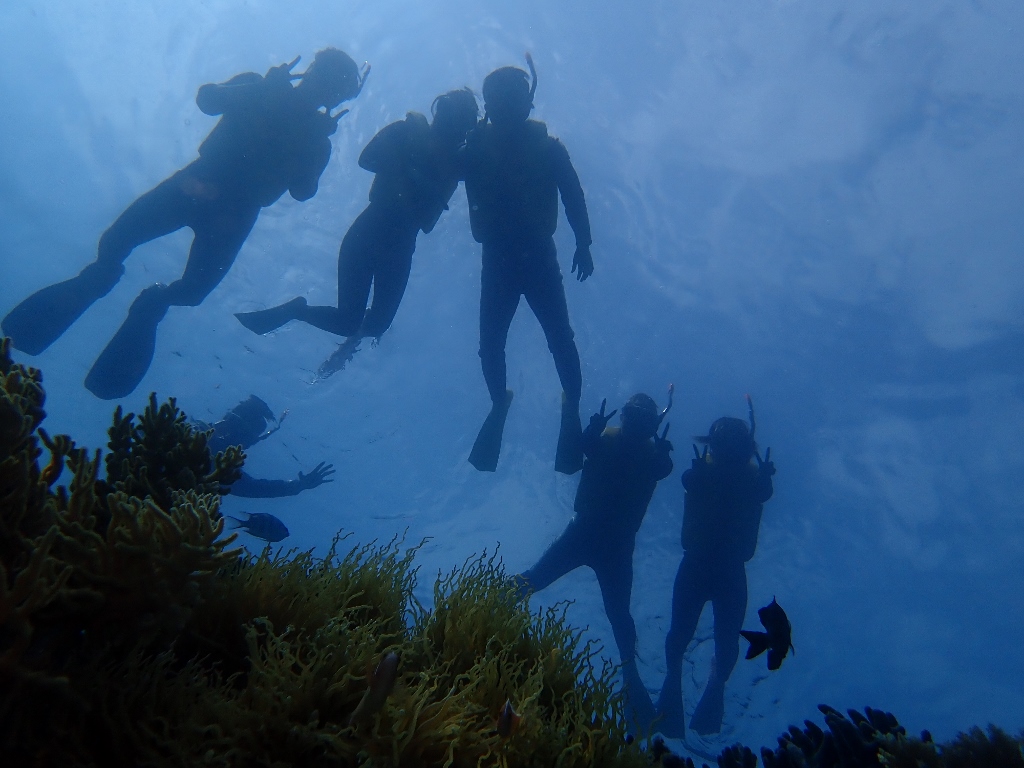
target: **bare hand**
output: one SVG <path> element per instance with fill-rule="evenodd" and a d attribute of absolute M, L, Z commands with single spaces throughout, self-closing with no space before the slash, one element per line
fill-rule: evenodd
<path fill-rule="evenodd" d="M 301 487 L 305 490 L 314 488 L 324 483 L 333 482 L 333 478 L 329 477 L 336 472 L 332 465 L 321 461 L 309 474 L 305 474 L 300 471 L 298 477 L 298 481 Z"/>
<path fill-rule="evenodd" d="M 610 419 L 617 413 L 617 409 L 614 410 L 606 415 L 605 412 L 607 399 L 603 399 L 599 412 L 593 415 L 590 420 L 590 428 L 599 429 L 597 430 L 603 431 Z"/>
<path fill-rule="evenodd" d="M 292 75 L 291 71 L 302 57 L 298 56 L 289 63 L 270 68 L 264 78 L 269 81 L 280 80 L 288 82 L 298 76 Z"/>
<path fill-rule="evenodd" d="M 578 281 L 583 282 L 594 272 L 594 265 L 589 246 L 578 245 L 575 252 L 573 261 L 571 271 L 577 274 Z"/>
<path fill-rule="evenodd" d="M 758 472 L 767 474 L 768 476 L 772 476 L 777 472 L 773 462 L 770 459 L 770 447 L 766 449 L 764 460 L 762 460 L 760 454 L 755 451 L 755 455 L 758 465 Z"/>

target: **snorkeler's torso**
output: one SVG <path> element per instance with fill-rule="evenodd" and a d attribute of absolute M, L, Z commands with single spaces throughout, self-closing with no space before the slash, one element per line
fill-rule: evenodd
<path fill-rule="evenodd" d="M 270 205 L 293 185 L 318 179 L 331 155 L 330 135 L 336 130 L 336 122 L 327 114 L 311 108 L 300 99 L 290 84 L 268 83 L 257 73 L 246 73 L 235 77 L 222 86 L 243 88 L 243 96 L 224 112 L 217 124 L 199 148 L 200 159 L 189 168 L 206 181 L 219 185 L 224 194 L 249 200 L 263 207 Z"/>
<path fill-rule="evenodd" d="M 685 490 L 684 513 L 682 532 L 682 545 L 688 556 L 705 557 L 721 561 L 746 562 L 752 558 L 756 547 L 764 501 L 771 495 L 771 478 L 762 478 L 753 464 L 725 465 L 696 459 L 691 469 L 684 472 L 682 480 Z"/>
<path fill-rule="evenodd" d="M 557 139 L 548 135 L 546 125 L 540 121 L 529 120 L 514 130 L 502 130 L 489 123 L 481 123 L 468 135 L 466 149 L 466 187 L 473 236 L 480 243 L 507 243 L 534 242 L 550 238 L 555 232 L 558 216 L 558 185 L 553 154 L 561 146 Z"/>
<path fill-rule="evenodd" d="M 626 440 L 618 428 L 608 426 L 602 434 L 596 449 L 590 452 L 584 464 L 574 504 L 577 521 L 600 533 L 602 537 L 627 537 L 630 542 L 640 528 L 658 481 L 658 462 L 652 440 L 634 441 Z"/>
<path fill-rule="evenodd" d="M 411 111 L 405 119 L 387 126 L 375 136 L 373 141 L 382 141 L 381 151 L 392 155 L 392 162 L 388 163 L 388 170 L 377 171 L 369 195 L 371 204 L 384 207 L 393 212 L 396 218 L 408 222 L 425 232 L 431 232 L 458 186 L 460 173 L 457 163 L 457 153 L 441 151 L 432 140 L 430 126 L 425 116 Z"/>

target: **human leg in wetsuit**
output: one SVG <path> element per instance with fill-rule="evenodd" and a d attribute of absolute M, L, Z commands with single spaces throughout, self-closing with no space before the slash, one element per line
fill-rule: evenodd
<path fill-rule="evenodd" d="M 123 263 L 135 247 L 189 225 L 199 204 L 195 195 L 202 187 L 197 188 L 185 169 L 166 180 L 134 201 L 103 234 L 99 241 L 96 260 L 84 268 L 77 276 L 39 290 L 23 301 L 4 318 L 2 325 L 4 333 L 11 337 L 16 348 L 30 354 L 39 354 L 55 341 L 96 301 L 109 293 L 124 273 Z"/>
<path fill-rule="evenodd" d="M 186 266 L 181 278 L 168 285 L 157 284 L 143 290 L 130 307 L 128 317 L 94 364 L 86 379 L 87 388 L 102 399 L 123 397 L 133 391 L 147 371 L 154 353 L 157 326 L 170 306 L 198 306 L 223 279 L 256 221 L 260 211 L 259 204 L 220 194 L 212 199 L 204 196 L 204 186 L 188 175 L 187 169 L 173 176 L 131 205 L 101 238 L 101 255 L 107 247 L 108 257 L 120 264 L 137 245 L 185 226 L 193 230 L 194 236 Z"/>
<path fill-rule="evenodd" d="M 685 554 L 674 583 L 671 626 L 665 642 L 667 669 L 666 678 L 658 701 L 659 729 L 665 736 L 681 738 L 686 734 L 681 681 L 683 660 L 686 649 L 693 637 L 704 605 L 711 600 L 714 613 L 715 656 L 711 676 L 691 721 L 691 727 L 701 735 L 720 731 L 724 708 L 724 686 L 738 659 L 739 647 L 739 634 L 746 608 L 747 594 L 745 569 L 742 563 L 711 562 Z"/>
<path fill-rule="evenodd" d="M 634 541 L 603 542 L 603 547 L 596 550 L 591 563 L 599 582 L 606 611 L 620 655 L 624 691 L 628 705 L 627 714 L 635 729 L 645 733 L 655 717 L 655 710 L 647 690 L 640 677 L 636 663 L 637 632 L 630 610 L 631 593 L 633 578 L 633 559 Z"/>
<path fill-rule="evenodd" d="M 235 314 L 240 322 L 255 333 L 264 334 L 276 329 L 290 321 L 297 320 L 339 336 L 381 336 L 393 322 L 408 283 L 418 230 L 415 224 L 403 220 L 383 206 L 371 204 L 355 220 L 344 237 L 339 250 L 338 271 L 338 306 L 334 307 L 318 305 L 309 306 L 304 298 L 298 297 L 278 306 L 259 311 Z M 372 304 L 367 308 L 371 286 L 373 290 Z"/>
<path fill-rule="evenodd" d="M 571 475 L 583 467 L 582 430 L 579 418 L 579 405 L 582 387 L 581 365 L 572 330 L 553 240 L 549 238 L 538 243 L 513 245 L 484 244 L 480 312 L 480 354 L 482 370 L 492 402 L 492 411 L 482 429 L 470 459 L 479 470 L 494 471 L 500 450 L 501 432 L 512 395 L 507 389 L 506 348 L 508 332 L 520 300 L 524 296 L 542 327 L 563 389 L 562 426 L 556 458 L 556 470 Z M 484 450 L 476 450 L 485 441 Z"/>
<path fill-rule="evenodd" d="M 747 605 L 747 588 L 745 568 L 742 562 L 720 563 L 716 576 L 711 598 L 714 617 L 714 661 L 711 674 L 704 692 L 693 713 L 690 725 L 695 732 L 703 735 L 720 732 L 724 713 L 724 697 L 725 685 L 737 662 L 739 655 L 740 632 Z"/>
<path fill-rule="evenodd" d="M 517 577 L 524 595 L 527 591 L 539 592 L 566 574 L 585 564 L 594 570 L 600 587 L 604 605 L 620 655 L 624 688 L 629 706 L 629 715 L 636 729 L 645 730 L 654 718 L 654 708 L 637 670 L 635 657 L 637 640 L 635 624 L 630 612 L 630 605 L 633 576 L 632 561 L 634 542 L 595 538 L 595 532 L 586 530 L 574 520 L 545 552 L 534 566 Z"/>

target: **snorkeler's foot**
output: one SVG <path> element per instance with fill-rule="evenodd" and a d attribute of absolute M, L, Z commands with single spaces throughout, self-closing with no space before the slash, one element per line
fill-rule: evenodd
<path fill-rule="evenodd" d="M 2 321 L 2 332 L 11 338 L 13 346 L 20 351 L 33 355 L 40 354 L 59 338 L 94 302 L 108 293 L 123 273 L 121 265 L 91 264 L 75 277 L 39 290 L 18 304 Z"/>
<path fill-rule="evenodd" d="M 724 713 L 724 686 L 715 685 L 710 682 L 691 717 L 690 725 L 691 729 L 698 734 L 703 735 L 715 734 L 721 730 Z"/>
<path fill-rule="evenodd" d="M 106 400 L 116 399 L 128 395 L 138 386 L 151 364 L 154 355 L 157 326 L 165 315 L 168 307 L 160 295 L 165 289 L 161 286 L 153 286 L 144 290 L 133 303 L 125 321 L 100 355 L 86 377 L 85 386 L 96 396 Z"/>
<path fill-rule="evenodd" d="M 685 717 L 680 679 L 673 684 L 671 679 L 666 680 L 657 703 L 656 714 L 655 730 L 669 738 L 684 739 L 686 734 Z"/>
<path fill-rule="evenodd" d="M 307 304 L 305 297 L 297 297 L 281 305 L 258 311 L 235 313 L 235 316 L 241 324 L 251 331 L 259 335 L 265 334 L 277 329 L 292 320 L 297 319 Z"/>
<path fill-rule="evenodd" d="M 348 362 L 352 360 L 359 347 L 363 337 L 358 335 L 348 337 L 318 368 L 315 381 L 325 380 L 335 373 L 344 369 Z"/>
<path fill-rule="evenodd" d="M 480 471 L 495 472 L 500 452 L 504 427 L 513 396 L 513 390 L 507 390 L 503 401 L 493 403 L 491 410 L 480 429 L 469 457 L 469 462 Z"/>
<path fill-rule="evenodd" d="M 572 475 L 581 470 L 584 463 L 583 438 L 578 401 L 569 401 L 563 391 L 562 399 L 560 427 L 555 460 L 555 470 L 563 474 Z"/>

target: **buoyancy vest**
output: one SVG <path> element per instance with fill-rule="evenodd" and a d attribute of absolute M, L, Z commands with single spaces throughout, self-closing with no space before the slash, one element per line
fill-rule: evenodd
<path fill-rule="evenodd" d="M 620 538 L 631 541 L 641 526 L 658 481 L 671 471 L 671 462 L 662 467 L 666 460 L 659 457 L 653 441 L 626 441 L 619 428 L 607 427 L 601 435 L 596 450 L 589 454 L 584 465 L 574 504 L 577 520 L 598 531 L 603 538 Z"/>
<path fill-rule="evenodd" d="M 330 115 L 311 107 L 301 99 L 289 83 L 268 80 L 255 73 L 242 73 L 217 88 L 239 88 L 239 97 L 230 99 L 218 123 L 200 146 L 197 171 L 228 189 L 232 195 L 249 198 L 263 207 L 270 205 L 292 186 L 315 184 L 329 159 L 331 151 L 330 136 L 336 131 L 337 123 Z"/>
<path fill-rule="evenodd" d="M 404 120 L 391 124 L 378 133 L 364 151 L 369 151 L 390 156 L 382 168 L 377 171 L 369 195 L 371 203 L 395 208 L 415 222 L 422 231 L 431 232 L 458 186 L 459 176 L 455 152 L 445 153 L 432 146 L 430 126 L 425 116 L 416 112 L 409 112 Z"/>
<path fill-rule="evenodd" d="M 756 547 L 764 503 L 772 494 L 771 478 L 763 476 L 750 464 L 728 466 L 704 460 L 694 460 L 692 468 L 683 473 L 683 484 L 685 489 L 684 514 L 681 539 L 684 550 L 690 555 L 724 561 L 747 562 L 753 557 Z"/>
<path fill-rule="evenodd" d="M 566 153 L 560 142 L 548 134 L 546 125 L 541 121 L 527 120 L 522 127 L 512 131 L 498 129 L 491 123 L 481 123 L 467 136 L 466 153 L 466 188 L 473 236 L 480 243 L 535 241 L 550 238 L 555 232 L 558 219 L 558 203 L 557 152 Z"/>

